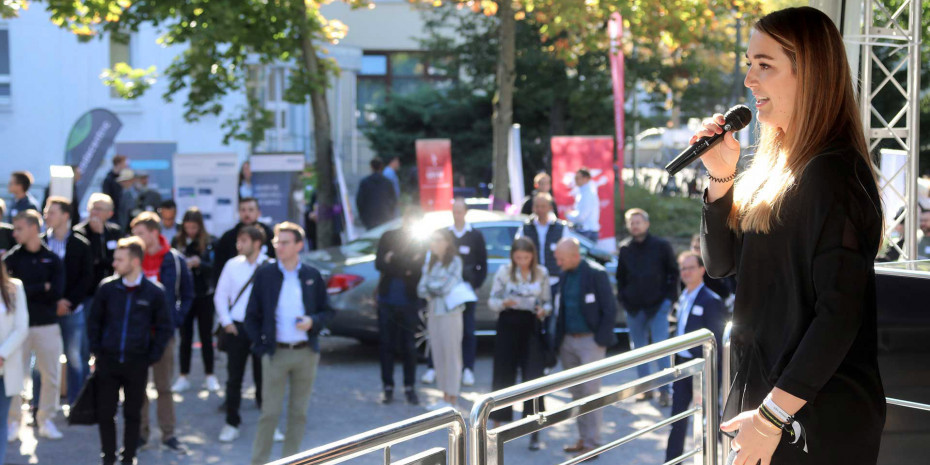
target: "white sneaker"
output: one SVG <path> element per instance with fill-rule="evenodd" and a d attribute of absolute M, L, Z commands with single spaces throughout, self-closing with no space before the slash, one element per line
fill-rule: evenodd
<path fill-rule="evenodd" d="M 179 376 L 171 387 L 171 391 L 177 393 L 183 392 L 190 389 L 191 385 L 186 376 Z"/>
<path fill-rule="evenodd" d="M 40 426 L 38 432 L 39 436 L 42 437 L 55 440 L 60 439 L 63 437 L 62 433 L 60 432 L 52 421 L 47 419 Z"/>
<path fill-rule="evenodd" d="M 273 441 L 276 442 L 283 442 L 285 438 L 284 434 L 280 432 L 279 428 L 275 428 L 273 436 Z"/>
<path fill-rule="evenodd" d="M 421 381 L 425 384 L 432 384 L 434 383 L 436 378 L 436 374 L 434 369 L 428 369 L 421 378 Z"/>
<path fill-rule="evenodd" d="M 215 375 L 210 375 L 206 377 L 205 385 L 207 390 L 213 392 L 217 392 L 221 390 L 220 383 Z"/>
<path fill-rule="evenodd" d="M 7 441 L 11 443 L 19 439 L 20 422 L 14 421 L 12 422 L 8 422 L 8 434 Z"/>
<path fill-rule="evenodd" d="M 222 429 L 219 435 L 219 441 L 228 443 L 233 441 L 240 436 L 239 428 L 232 426 L 228 424 L 225 424 Z"/>
<path fill-rule="evenodd" d="M 463 372 L 461 384 L 465 386 L 473 386 L 475 383 L 475 378 L 473 373 L 471 369 L 465 368 Z"/>

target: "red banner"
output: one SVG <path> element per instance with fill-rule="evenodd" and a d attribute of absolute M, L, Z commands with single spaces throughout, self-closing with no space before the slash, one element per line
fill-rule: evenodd
<path fill-rule="evenodd" d="M 453 188 L 451 154 L 451 141 L 447 139 L 418 139 L 416 143 L 416 148 L 421 207 L 425 211 L 450 210 L 453 197 Z"/>
<path fill-rule="evenodd" d="M 615 130 L 616 144 L 616 157 L 618 169 L 622 171 L 624 164 L 625 137 L 624 124 L 624 104 L 625 100 L 624 93 L 624 59 L 622 46 L 623 26 L 622 17 L 619 12 L 613 12 L 610 17 L 608 28 L 610 47 L 609 55 L 614 101 Z M 619 184 L 621 208 L 624 202 L 624 186 L 623 181 Z"/>
<path fill-rule="evenodd" d="M 559 217 L 563 218 L 572 208 L 574 203 L 573 190 L 575 186 L 574 175 L 579 168 L 586 167 L 592 174 L 592 182 L 596 184 L 600 205 L 600 226 L 599 236 L 604 248 L 612 251 L 615 247 L 614 185 L 615 181 L 614 164 L 614 142 L 612 136 L 595 136 L 591 137 L 555 137 L 551 138 L 553 191 L 559 211 Z"/>

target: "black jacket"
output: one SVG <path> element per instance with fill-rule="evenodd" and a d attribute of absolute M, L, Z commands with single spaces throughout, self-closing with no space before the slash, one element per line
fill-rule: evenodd
<path fill-rule="evenodd" d="M 93 260 L 89 243 L 87 239 L 80 235 L 72 232 L 67 239 L 65 250 L 65 257 L 63 261 L 64 273 L 64 288 L 63 295 L 72 305 L 72 309 L 76 309 L 91 293 L 91 288 L 96 284 L 93 280 Z M 47 232 L 41 236 L 43 243 L 47 245 Z"/>
<path fill-rule="evenodd" d="M 577 272 L 581 273 L 580 279 L 581 291 L 580 295 L 583 300 L 581 304 L 581 310 L 588 327 L 594 331 L 595 342 L 601 347 L 611 347 L 618 341 L 613 331 L 616 323 L 617 304 L 605 269 L 599 265 L 591 263 L 583 259 L 579 264 Z M 565 302 L 562 296 L 562 289 L 565 281 L 564 274 L 558 285 L 555 300 L 559 304 L 556 328 L 556 347 L 560 345 L 565 335 L 566 320 L 565 313 Z"/>
<path fill-rule="evenodd" d="M 245 226 L 242 222 L 236 224 L 233 228 L 225 232 L 216 244 L 214 251 L 214 287 L 218 279 L 223 267 L 227 261 L 237 256 L 238 252 L 236 248 L 236 243 L 239 230 Z M 274 233 L 272 228 L 260 222 L 255 223 L 265 231 L 266 239 L 264 244 L 266 248 L 265 253 L 269 258 L 274 258 L 275 254 L 272 242 Z"/>
<path fill-rule="evenodd" d="M 391 280 L 398 277 L 404 281 L 407 298 L 409 302 L 417 302 L 418 298 L 416 288 L 421 277 L 425 256 L 425 252 L 420 244 L 410 240 L 411 233 L 401 228 L 384 232 L 379 241 L 375 262 L 375 267 L 380 273 L 380 280 L 378 286 L 378 296 L 387 296 Z M 388 252 L 393 252 L 389 263 L 386 259 Z"/>
<path fill-rule="evenodd" d="M 73 230 L 87 239 L 89 243 L 92 259 L 92 274 L 93 278 L 90 290 L 92 294 L 96 292 L 97 286 L 104 279 L 112 275 L 114 272 L 112 264 L 114 252 L 117 246 L 117 241 L 123 237 L 122 230 L 117 224 L 108 222 L 104 224 L 104 231 L 100 234 L 94 233 L 86 221 L 75 226 Z"/>
<path fill-rule="evenodd" d="M 456 237 L 453 232 L 453 237 L 455 241 L 455 247 L 459 255 L 463 262 L 463 280 L 469 283 L 476 290 L 480 289 L 487 276 L 487 250 L 483 234 L 477 229 L 471 228 L 460 238 Z"/>
<path fill-rule="evenodd" d="M 717 342 L 717 347 L 722 349 L 722 337 L 728 318 L 728 313 L 720 296 L 711 290 L 706 284 L 698 293 L 689 311 L 684 330 L 684 334 L 703 329 L 707 329 L 713 332 Z M 697 346 L 688 350 L 693 357 L 702 357 L 702 346 Z M 719 358 L 723 350 L 718 349 L 717 353 Z M 678 318 L 678 324 L 681 324 L 682 318 Z"/>
<path fill-rule="evenodd" d="M 0 222 L 0 256 L 1 256 L 14 247 L 16 244 L 15 240 L 13 236 L 13 228 L 11 224 L 5 223 Z"/>
<path fill-rule="evenodd" d="M 773 455 L 772 464 L 876 464 L 887 407 L 878 364 L 877 304 L 874 259 L 880 247 L 883 227 L 881 199 L 869 165 L 852 148 L 819 155 L 811 159 L 797 183 L 782 199 L 781 215 L 768 233 L 745 232 L 737 235 L 726 223 L 733 205 L 733 190 L 711 203 L 704 203 L 702 227 L 702 249 L 710 276 L 737 276 L 732 346 L 737 369 L 733 389 L 724 409 L 728 419 L 738 412 L 756 408 L 774 386 L 807 401 L 794 417 L 807 428 L 808 454 L 782 441 Z"/>
<path fill-rule="evenodd" d="M 189 267 L 193 278 L 193 284 L 195 297 L 203 297 L 212 295 L 215 289 L 215 285 L 218 280 L 218 276 L 214 276 L 215 247 L 216 241 L 216 237 L 210 236 L 203 251 L 199 250 L 199 245 L 196 240 L 192 241 L 188 244 L 184 245 L 178 243 L 174 244 L 175 248 L 183 253 L 185 257 L 199 256 L 201 262 L 198 267 Z"/>
<path fill-rule="evenodd" d="M 249 299 L 245 319 L 245 331 L 253 343 L 253 352 L 259 355 L 274 354 L 277 342 L 276 335 L 276 310 L 284 278 L 276 260 L 257 268 L 251 295 Z M 312 328 L 307 332 L 310 345 L 314 351 L 319 352 L 318 334 L 332 321 L 336 310 L 330 305 L 325 282 L 317 269 L 303 263 L 298 271 L 298 275 L 302 290 L 302 297 L 305 314 L 313 320 Z"/>
<path fill-rule="evenodd" d="M 98 288 L 87 321 L 87 329 L 91 351 L 95 356 L 111 358 L 121 362 L 143 360 L 150 364 L 157 362 L 161 357 L 174 330 L 166 304 L 164 288 L 159 284 L 143 278 L 135 291 L 130 292 L 122 281 L 120 276 L 115 275 L 106 279 Z"/>
<path fill-rule="evenodd" d="M 679 273 L 676 257 L 670 244 L 663 239 L 648 234 L 642 242 L 637 242 L 631 237 L 622 241 L 620 245 L 616 275 L 619 300 L 626 312 L 633 313 L 650 309 L 657 309 L 664 299 L 674 302 L 678 295 Z"/>
<path fill-rule="evenodd" d="M 61 261 L 57 255 L 42 244 L 38 252 L 31 252 L 21 245 L 17 245 L 4 256 L 3 260 L 10 275 L 22 281 L 26 295 L 29 318 L 29 327 L 58 324 L 57 303 L 63 296 L 64 286 L 64 269 Z M 46 284 L 50 284 L 50 288 L 46 291 Z"/>
<path fill-rule="evenodd" d="M 360 183 L 357 194 L 356 202 L 360 218 L 364 226 L 368 229 L 374 228 L 394 218 L 397 202 L 395 191 L 392 182 L 379 172 L 365 177 Z"/>
<path fill-rule="evenodd" d="M 102 183 L 102 192 L 110 197 L 113 203 L 113 212 L 119 212 L 119 203 L 121 199 L 123 191 L 122 187 L 116 180 L 119 174 L 109 170 Z"/>

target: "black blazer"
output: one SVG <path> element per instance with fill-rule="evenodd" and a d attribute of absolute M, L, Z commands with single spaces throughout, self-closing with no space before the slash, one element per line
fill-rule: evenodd
<path fill-rule="evenodd" d="M 277 346 L 276 333 L 276 310 L 284 277 L 283 273 L 279 270 L 277 261 L 272 261 L 257 268 L 252 290 L 247 307 L 244 324 L 246 332 L 253 343 L 253 352 L 258 355 L 273 355 Z M 327 293 L 326 284 L 318 270 L 311 266 L 302 263 L 298 272 L 302 290 L 302 297 L 305 314 L 311 318 L 313 322 L 311 329 L 307 331 L 309 342 L 314 351 L 319 352 L 318 335 L 332 320 L 335 315 L 335 310 L 330 304 Z"/>
<path fill-rule="evenodd" d="M 119 239 L 123 237 L 122 229 L 116 224 L 109 222 L 105 222 L 102 234 L 97 234 L 93 232 L 87 220 L 75 226 L 73 230 L 88 240 L 92 258 L 92 285 L 90 289 L 91 294 L 95 293 L 97 288 L 97 284 L 114 273 L 112 265 L 114 253 Z"/>
<path fill-rule="evenodd" d="M 613 331 L 618 310 L 616 301 L 605 269 L 599 265 L 582 260 L 577 268 L 580 273 L 581 296 L 584 300 L 581 304 L 581 309 L 586 322 L 594 332 L 595 343 L 603 347 L 610 347 L 617 343 L 617 338 Z M 565 280 L 563 274 L 557 287 L 556 297 L 559 307 L 556 328 L 556 347 L 560 346 L 565 334 L 565 306 L 562 297 L 562 290 Z M 589 302 L 587 296 L 593 296 L 593 301 Z"/>
<path fill-rule="evenodd" d="M 707 287 L 706 282 L 704 287 L 700 290 L 694 302 L 689 310 L 689 314 L 687 319 L 684 333 L 686 334 L 701 329 L 708 329 L 713 332 L 717 341 L 718 353 L 718 359 L 722 350 L 722 336 L 726 323 L 728 313 L 720 296 Z M 693 357 L 702 357 L 702 347 L 695 347 L 688 350 Z"/>
<path fill-rule="evenodd" d="M 76 309 L 91 292 L 92 287 L 98 284 L 93 282 L 93 260 L 89 243 L 87 239 L 80 235 L 72 232 L 67 239 L 65 257 L 63 261 L 65 276 L 64 298 L 71 302 L 72 309 Z M 48 232 L 41 234 L 42 242 L 48 245 Z"/>

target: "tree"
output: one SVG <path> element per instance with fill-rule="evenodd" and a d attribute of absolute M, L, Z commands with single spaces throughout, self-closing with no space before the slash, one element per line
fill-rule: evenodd
<path fill-rule="evenodd" d="M 250 89 L 249 72 L 254 66 L 282 62 L 296 64 L 284 94 L 287 101 L 300 104 L 309 100 L 312 111 L 318 186 L 317 200 L 321 211 L 317 240 L 322 248 L 331 244 L 332 210 L 336 198 L 333 180 L 333 144 L 325 91 L 338 69 L 334 60 L 327 57 L 322 44 L 338 41 L 346 33 L 346 27 L 338 21 L 327 20 L 320 14 L 319 7 L 326 0 L 240 0 L 234 1 L 212 0 L 44 0 L 53 22 L 86 40 L 107 33 L 120 37 L 149 23 L 164 32 L 158 41 L 167 46 L 187 46 L 163 72 L 169 81 L 164 98 L 170 102 L 179 92 L 186 91 L 185 120 L 196 121 L 205 115 L 217 115 L 224 111 L 219 99 L 231 92 L 246 92 L 249 105 L 223 125 L 227 132 L 226 143 L 232 138 L 260 142 L 270 116 L 261 108 Z M 124 98 L 138 98 L 152 85 L 156 70 L 152 68 L 140 70 L 121 63 L 104 73 L 104 81 L 115 88 Z M 0 14 L 10 18 L 29 5 L 29 0 L 5 0 L 0 5 Z M 367 5 L 366 0 L 342 0 L 354 7 Z"/>

